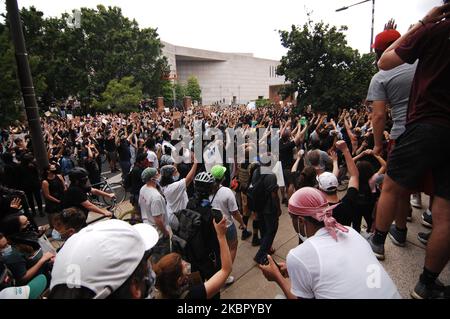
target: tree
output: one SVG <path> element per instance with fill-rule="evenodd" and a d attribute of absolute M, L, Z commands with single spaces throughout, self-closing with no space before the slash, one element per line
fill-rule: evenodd
<path fill-rule="evenodd" d="M 81 8 L 81 28 L 70 28 L 67 24 L 68 13 L 64 13 L 59 17 L 45 18 L 43 13 L 33 7 L 21 9 L 25 40 L 38 101 L 47 106 L 54 100 L 64 101 L 70 96 L 75 96 L 87 107 L 94 99 L 98 99 L 112 80 L 133 76 L 136 83 L 141 83 L 143 93 L 151 98 L 162 95 L 164 80 L 160 77 L 168 67 L 166 58 L 162 56 L 162 45 L 155 28 L 140 29 L 138 23 L 123 16 L 121 9 L 117 7 L 105 7 L 100 5 L 95 9 Z M 0 23 L 0 85 L 1 91 L 0 102 L 3 110 L 10 118 L 3 116 L 0 120 L 10 121 L 18 116 L 17 107 L 21 100 L 16 77 L 14 55 L 10 38 L 9 23 L 4 15 L 5 21 Z"/>
<path fill-rule="evenodd" d="M 115 79 L 109 82 L 105 91 L 101 95 L 101 101 L 94 99 L 93 104 L 94 108 L 98 111 L 111 111 L 117 113 L 123 113 L 136 112 L 138 109 L 138 105 L 142 98 L 142 84 L 140 83 L 135 84 L 134 77 L 130 76 L 131 77 L 125 77 L 120 80 Z"/>
<path fill-rule="evenodd" d="M 190 96 L 192 100 L 192 101 L 196 101 L 200 102 L 201 100 L 201 89 L 198 80 L 195 76 L 190 76 L 188 79 L 186 86 L 185 91 L 186 96 Z"/>
<path fill-rule="evenodd" d="M 370 80 L 376 70 L 373 64 L 375 60 L 374 55 L 361 55 L 355 50 L 348 46 L 345 36 L 342 32 L 346 29 L 345 25 L 338 29 L 322 22 L 313 24 L 308 14 L 308 20 L 302 27 L 293 25 L 290 31 L 280 31 L 281 43 L 288 51 L 286 55 L 282 57 L 280 65 L 277 69 L 277 74 L 285 77 L 291 84 L 285 87 L 281 93 L 285 96 L 298 92 L 297 105 L 301 108 L 311 104 L 314 110 L 323 111 L 334 113 L 340 107 L 357 105 L 365 98 Z"/>

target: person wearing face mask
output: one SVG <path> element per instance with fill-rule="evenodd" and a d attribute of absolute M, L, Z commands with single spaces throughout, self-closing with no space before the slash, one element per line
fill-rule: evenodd
<path fill-rule="evenodd" d="M 87 193 L 91 193 L 98 196 L 108 197 L 112 199 L 116 195 L 106 193 L 102 191 L 91 187 L 88 177 L 88 173 L 84 168 L 76 167 L 69 172 L 69 176 L 71 183 L 68 189 L 64 193 L 63 200 L 61 205 L 63 209 L 71 207 L 76 207 L 82 210 L 85 214 L 87 219 L 89 212 L 93 212 L 101 215 L 108 216 L 112 216 L 112 214 L 108 211 L 100 208 L 94 204 L 89 201 L 87 197 Z"/>
<path fill-rule="evenodd" d="M 168 239 L 170 234 L 169 219 L 166 207 L 166 201 L 159 189 L 160 175 L 156 169 L 152 167 L 148 167 L 142 173 L 141 177 L 145 185 L 141 188 L 139 196 L 139 205 L 143 222 L 156 228 L 160 239 Z"/>
<path fill-rule="evenodd" d="M 52 234 L 53 239 L 61 241 L 65 241 L 73 235 L 78 232 L 86 226 L 86 221 L 84 213 L 79 209 L 73 207 L 62 210 L 62 212 L 56 215 L 54 221 L 54 228 Z"/>
<path fill-rule="evenodd" d="M 174 230 L 178 228 L 176 219 L 173 214 L 181 210 L 186 209 L 188 201 L 187 189 L 194 179 L 197 168 L 197 163 L 194 159 L 194 163 L 188 174 L 185 178 L 180 179 L 180 174 L 176 166 L 168 165 L 161 167 L 161 179 L 160 184 L 162 192 L 167 202 L 167 208 L 170 224 Z M 192 160 L 194 157 L 192 153 Z"/>
<path fill-rule="evenodd" d="M 63 197 L 66 188 L 63 177 L 57 173 L 56 165 L 52 164 L 48 168 L 44 169 L 42 184 L 42 190 L 43 196 L 45 200 L 45 212 L 47 213 L 50 227 L 54 227 L 54 221 L 56 213 L 60 212 L 61 208 L 61 201 Z"/>
<path fill-rule="evenodd" d="M 276 281 L 286 295 L 290 299 L 397 299 L 401 298 L 395 285 L 392 280 L 374 255 L 366 240 L 352 228 L 343 226 L 332 217 L 333 208 L 337 205 L 329 206 L 327 200 L 321 191 L 311 187 L 304 187 L 295 192 L 289 200 L 288 211 L 292 219 L 293 227 L 303 243 L 290 251 L 286 259 L 286 264 L 282 263 L 277 265 L 268 254 L 267 259 L 267 264 L 259 266 L 268 281 Z"/>
<path fill-rule="evenodd" d="M 148 259 L 151 250 L 158 240 L 158 235 L 155 229 L 149 225 L 141 224 L 133 226 L 123 221 L 117 220 L 107 220 L 87 227 L 70 237 L 55 258 L 50 285 L 49 299 L 139 299 L 152 298 L 155 276 Z M 76 285 L 73 281 L 74 272 L 78 274 Z"/>
<path fill-rule="evenodd" d="M 0 234 L 0 261 L 4 263 L 12 273 L 17 284 L 26 284 L 40 274 L 44 274 L 49 279 L 50 263 L 54 256 L 51 252 L 44 253 L 39 249 L 36 251 L 30 246 L 23 244 L 17 244 L 5 236 L 11 237 L 5 232 Z M 25 216 L 21 216 L 16 218 L 15 224 L 22 229 L 26 228 L 27 222 L 28 222 Z"/>
<path fill-rule="evenodd" d="M 183 260 L 180 254 L 174 253 L 169 254 L 160 259 L 154 267 L 156 275 L 156 287 L 158 290 L 158 299 L 210 299 L 219 293 L 221 288 L 223 287 L 232 269 L 232 262 L 229 248 L 228 247 L 226 236 L 227 229 L 226 224 L 226 218 L 222 218 L 221 222 L 218 225 L 214 220 L 214 225 L 219 243 L 220 247 L 221 269 L 205 282 L 195 283 L 191 279 L 190 268 L 190 264 Z"/>

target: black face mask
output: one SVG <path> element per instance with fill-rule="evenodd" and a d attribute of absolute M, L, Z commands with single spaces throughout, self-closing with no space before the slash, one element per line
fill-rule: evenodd
<path fill-rule="evenodd" d="M 92 187 L 90 183 L 88 178 L 86 178 L 81 180 L 80 181 L 80 186 L 84 192 L 90 192 L 92 188 Z"/>

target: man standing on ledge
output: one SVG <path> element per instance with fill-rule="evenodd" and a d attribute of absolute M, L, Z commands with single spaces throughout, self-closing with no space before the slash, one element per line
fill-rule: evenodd
<path fill-rule="evenodd" d="M 401 202 L 406 200 L 413 191 L 420 191 L 425 176 L 431 173 L 433 180 L 433 231 L 427 245 L 424 269 L 416 286 L 411 294 L 413 298 L 425 299 L 444 296 L 444 288 L 435 282 L 450 258 L 450 165 L 448 158 L 450 151 L 450 92 L 449 87 L 450 75 L 450 4 L 447 0 L 445 5 L 433 9 L 403 36 L 393 43 L 384 53 L 378 63 L 379 69 L 390 70 L 406 62 L 411 64 L 419 60 L 410 95 L 406 129 L 399 139 L 389 158 L 387 172 L 377 210 L 380 214 L 377 216 L 375 233 L 368 239 L 373 251 L 377 254 L 384 254 L 384 244 L 389 228 Z"/>

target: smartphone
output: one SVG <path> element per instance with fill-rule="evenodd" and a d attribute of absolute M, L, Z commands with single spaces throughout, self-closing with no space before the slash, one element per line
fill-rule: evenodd
<path fill-rule="evenodd" d="M 216 209 L 213 208 L 212 210 L 212 214 L 216 223 L 218 224 L 222 220 L 223 216 L 222 212 L 220 210 Z"/>
<path fill-rule="evenodd" d="M 261 265 L 269 265 L 269 261 L 267 256 L 264 256 L 262 260 L 261 261 Z M 272 259 L 279 270 L 281 271 L 281 267 L 278 264 L 274 258 L 272 258 Z"/>

